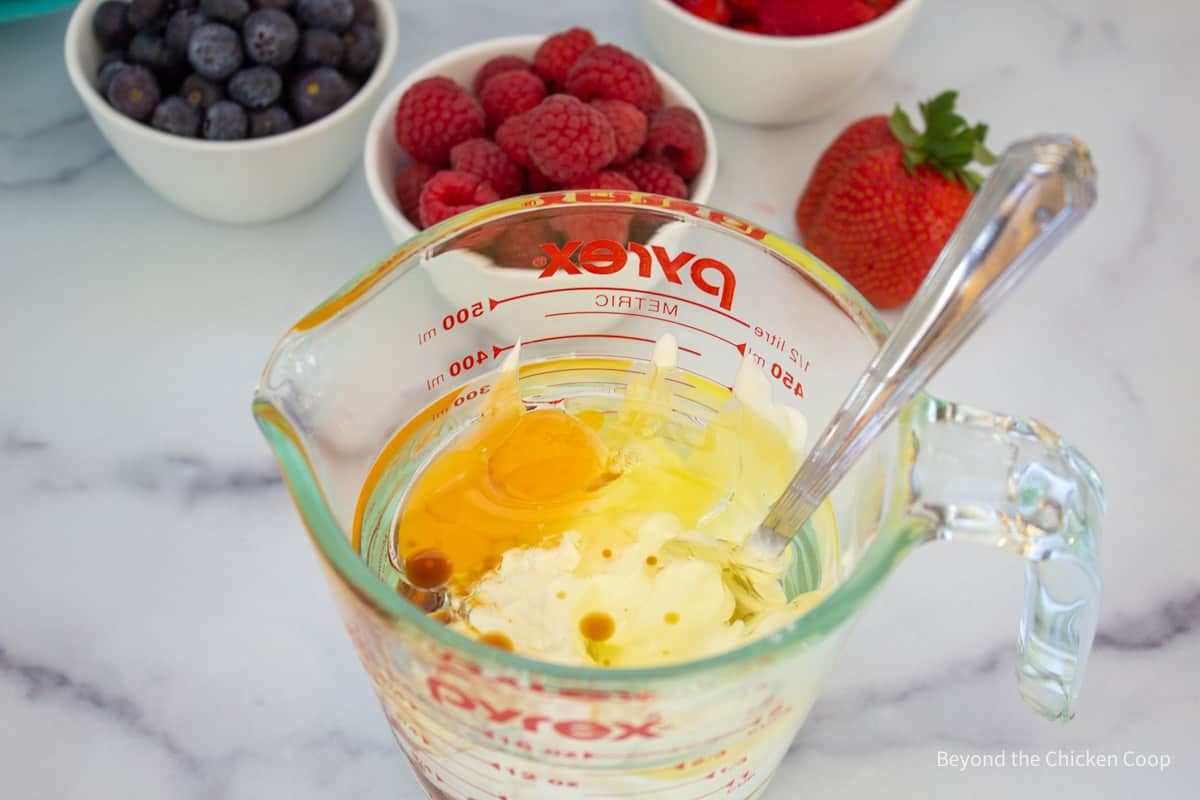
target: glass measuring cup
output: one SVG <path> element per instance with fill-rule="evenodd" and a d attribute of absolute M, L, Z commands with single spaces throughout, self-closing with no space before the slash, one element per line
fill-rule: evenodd
<path fill-rule="evenodd" d="M 1027 558 L 1027 588 L 1020 640 L 1019 685 L 1028 702 L 1049 718 L 1069 718 L 1094 632 L 1099 590 L 1095 545 L 1103 501 L 1099 480 L 1086 461 L 1042 425 L 919 396 L 860 459 L 831 497 L 839 533 L 835 554 L 818 553 L 798 582 L 830 589 L 824 601 L 774 634 L 712 658 L 665 667 L 609 670 L 539 663 L 462 637 L 425 615 L 395 589 L 402 577 L 388 559 L 389 523 L 406 480 L 479 411 L 498 362 L 520 337 L 528 378 L 522 389 L 544 398 L 618 390 L 645 366 L 655 339 L 668 331 L 678 338 L 682 369 L 727 385 L 747 354 L 772 379 L 776 396 L 802 411 L 814 431 L 825 424 L 886 335 L 877 314 L 833 272 L 802 250 L 743 220 L 687 202 L 648 195 L 579 191 L 512 199 L 461 215 L 410 240 L 384 262 L 354 279 L 289 331 L 272 356 L 259 385 L 254 412 L 275 453 L 322 561 L 351 635 L 403 750 L 430 796 L 451 798 L 754 797 L 765 787 L 809 709 L 847 624 L 904 555 L 921 543 L 957 537 L 1002 546 Z M 387 463 L 389 492 L 359 497 L 373 464 L 403 425 L 405 446 Z M 598 371 L 560 359 L 587 356 L 617 358 L 626 366 Z"/>

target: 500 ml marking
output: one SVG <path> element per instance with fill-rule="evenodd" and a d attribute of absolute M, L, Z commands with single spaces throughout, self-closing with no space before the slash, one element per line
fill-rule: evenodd
<path fill-rule="evenodd" d="M 482 301 L 478 301 L 467 307 L 463 307 L 443 317 L 441 321 L 441 328 L 448 332 L 458 326 L 463 325 L 475 318 L 481 317 L 486 313 L 487 309 Z M 417 335 L 418 345 L 422 345 L 435 338 L 438 332 L 436 327 L 431 327 L 423 331 L 419 331 Z"/>
<path fill-rule="evenodd" d="M 484 350 L 480 349 L 473 353 L 469 353 L 451 362 L 446 371 L 437 374 L 427 379 L 425 384 L 428 392 L 444 383 L 447 371 L 451 377 L 457 377 L 488 361 L 492 357 Z"/>

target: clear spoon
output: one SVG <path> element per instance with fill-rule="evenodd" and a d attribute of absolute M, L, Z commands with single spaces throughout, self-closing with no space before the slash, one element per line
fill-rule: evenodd
<path fill-rule="evenodd" d="M 1086 146 L 1069 136 L 1051 135 L 1018 142 L 1006 149 L 893 331 L 824 430 L 796 474 L 752 537 L 752 545 L 771 556 L 780 553 L 869 445 L 924 386 L 931 377 L 1032 268 L 1085 216 L 1096 200 L 1095 171 Z"/>

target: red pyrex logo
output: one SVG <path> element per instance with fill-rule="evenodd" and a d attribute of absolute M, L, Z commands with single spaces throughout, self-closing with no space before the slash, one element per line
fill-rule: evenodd
<path fill-rule="evenodd" d="M 658 244 L 649 247 L 632 241 L 626 247 L 613 240 L 600 239 L 587 242 L 569 241 L 561 247 L 552 243 L 541 243 L 540 248 L 549 259 L 537 258 L 534 265 L 545 267 L 537 278 L 548 278 L 560 272 L 576 276 L 584 272 L 600 275 L 617 273 L 626 268 L 632 257 L 636 258 L 638 277 L 651 278 L 657 266 L 669 282 L 682 285 L 681 272 L 686 266 L 691 283 L 701 291 L 719 299 L 721 309 L 731 310 L 736 286 L 736 277 L 728 265 L 721 261 L 707 257 L 697 258 L 696 254 L 684 251 L 673 256 Z"/>
<path fill-rule="evenodd" d="M 527 713 L 519 708 L 497 708 L 481 697 L 475 696 L 461 686 L 448 682 L 445 676 L 428 678 L 426 684 L 431 697 L 440 704 L 483 714 L 488 722 L 498 724 L 519 723 L 522 730 L 533 733 L 551 731 L 566 738 L 579 741 L 593 741 L 603 739 L 618 741 L 640 738 L 657 739 L 661 736 L 662 721 L 655 715 L 643 723 L 616 722 L 602 723 L 586 719 L 556 720 L 550 717 Z"/>

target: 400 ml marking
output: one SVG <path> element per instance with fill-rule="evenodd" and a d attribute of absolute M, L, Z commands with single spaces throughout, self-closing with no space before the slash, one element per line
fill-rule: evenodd
<path fill-rule="evenodd" d="M 468 353 L 450 363 L 446 370 L 426 379 L 426 386 L 428 392 L 444 383 L 447 373 L 452 377 L 457 377 L 487 362 L 491 357 L 487 351 L 481 349 L 472 353 Z"/>

